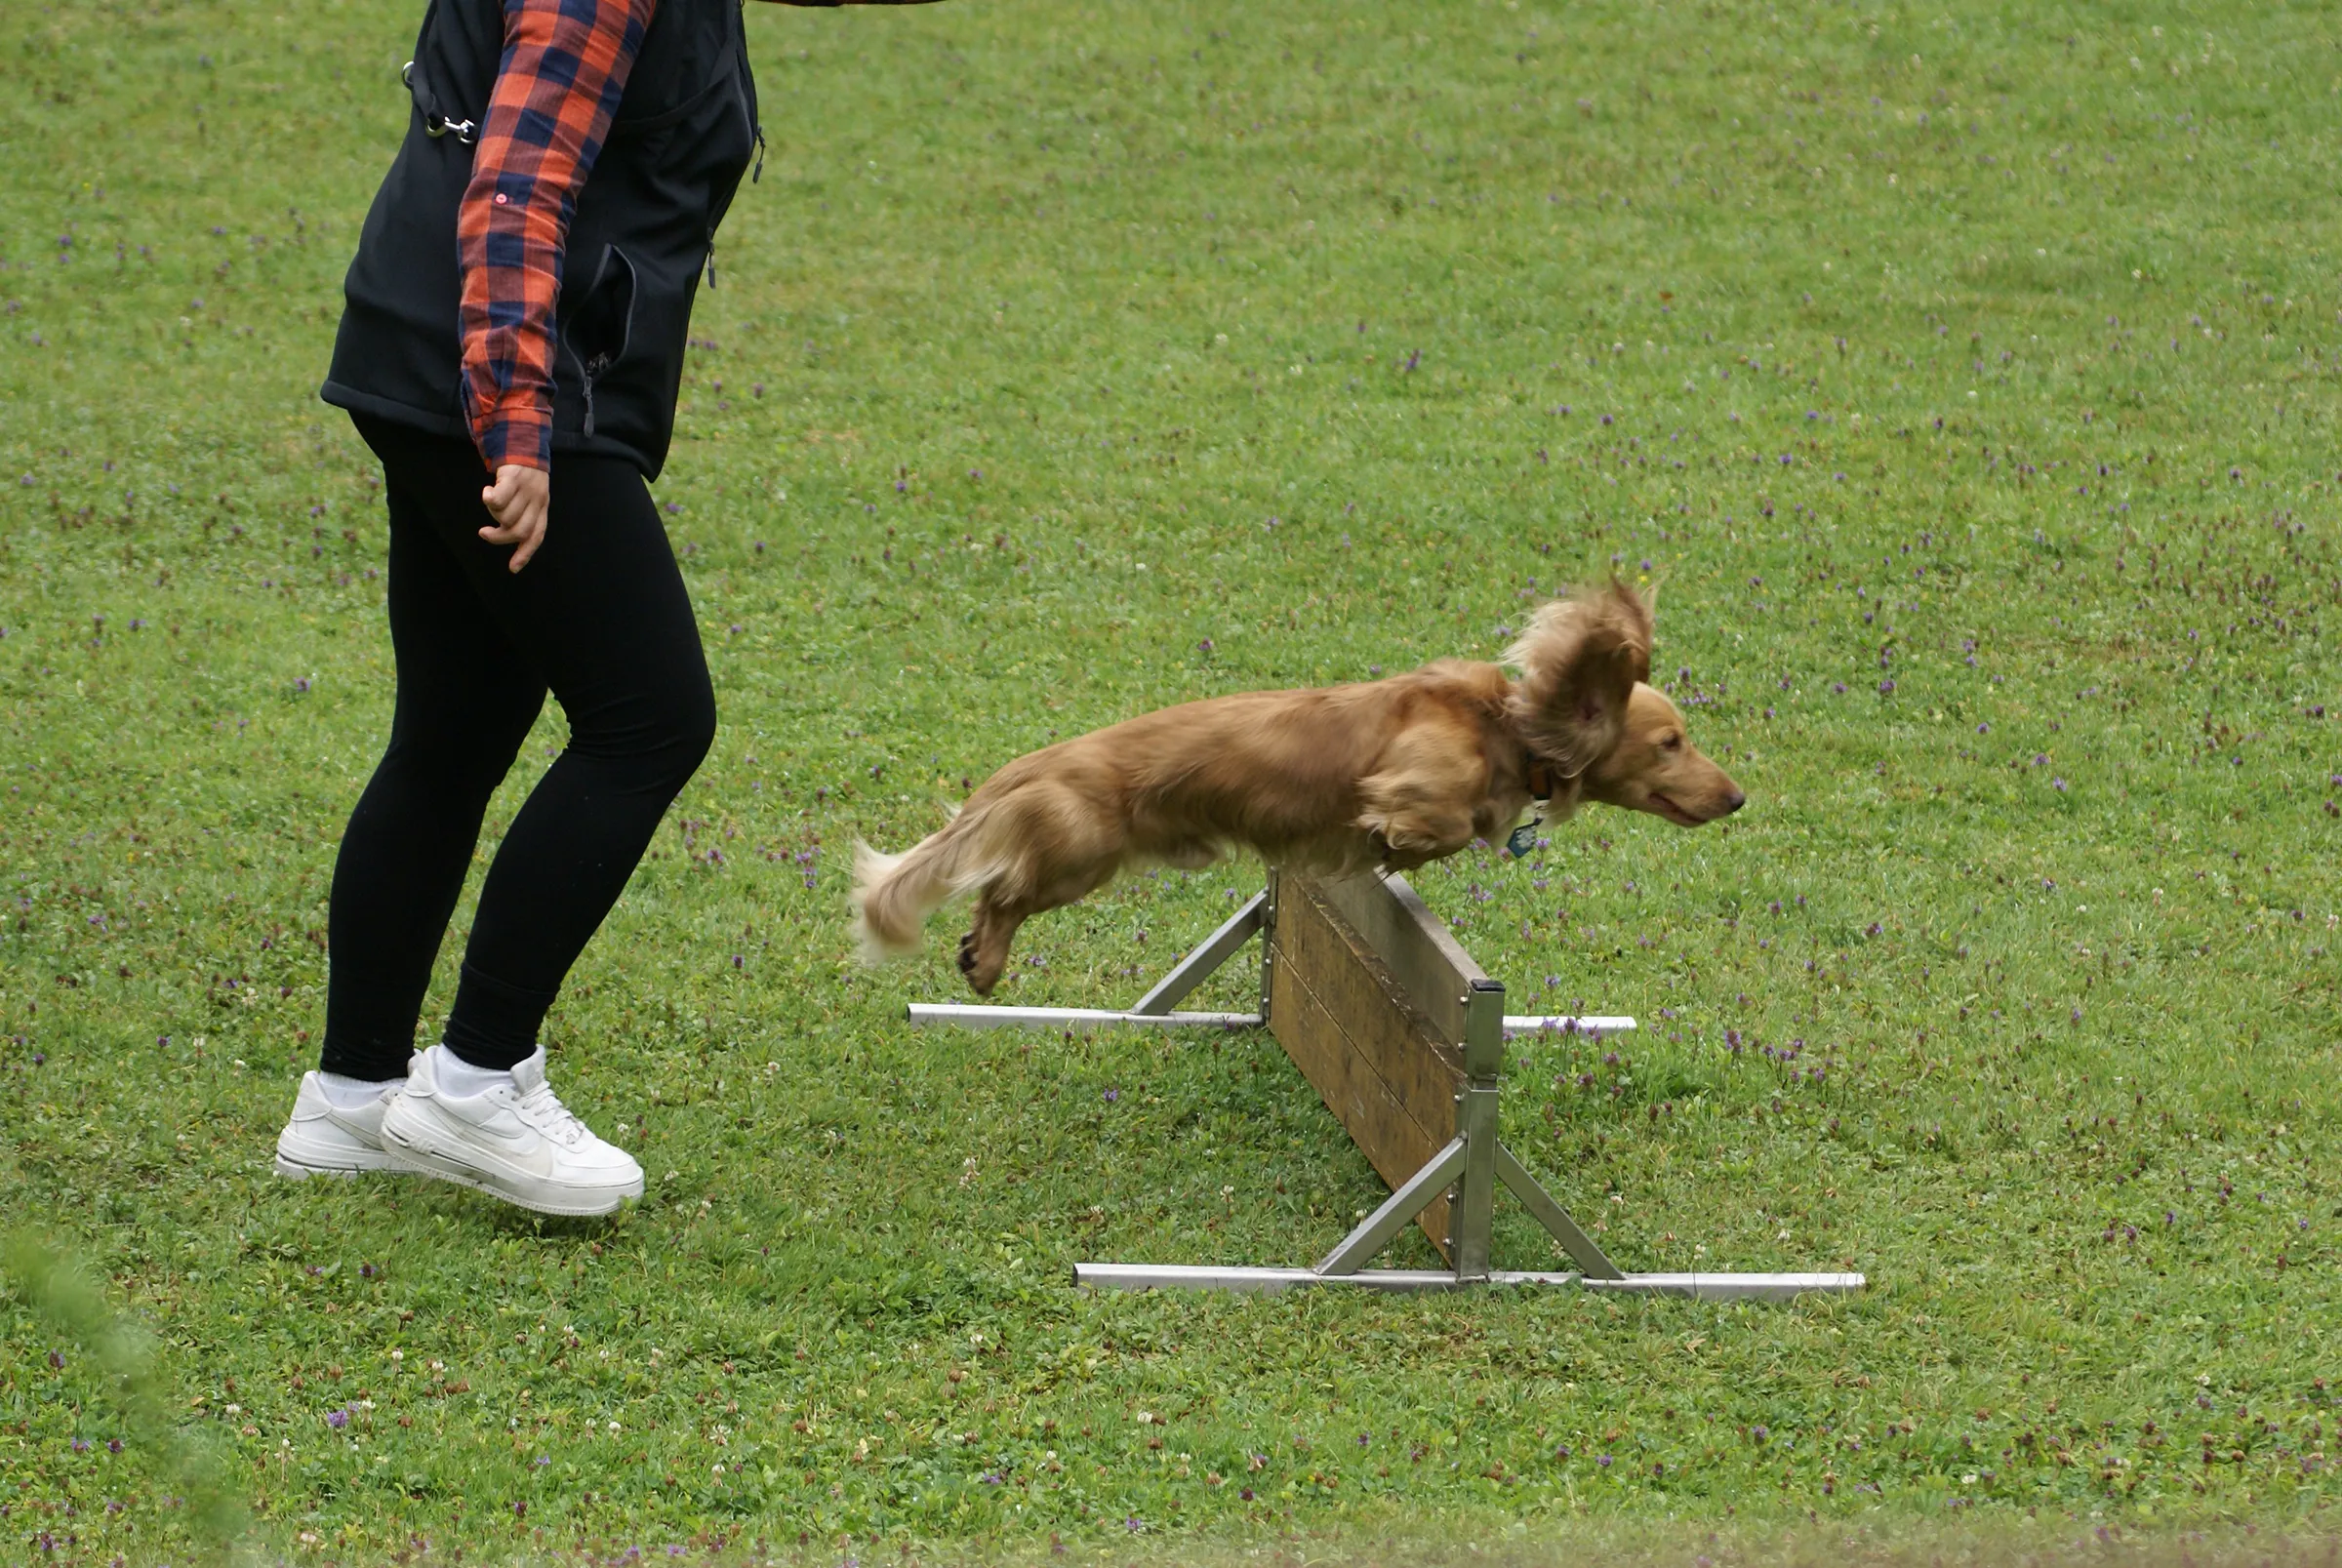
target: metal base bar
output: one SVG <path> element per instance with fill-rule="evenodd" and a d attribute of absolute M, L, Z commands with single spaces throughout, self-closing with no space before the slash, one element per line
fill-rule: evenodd
<path fill-rule="evenodd" d="M 1258 1013 L 1189 1012 L 1145 1013 L 1123 1010 L 1037 1007 L 981 1004 L 938 1004 L 910 1003 L 908 1009 L 909 1022 L 915 1025 L 948 1025 L 966 1027 L 1087 1028 L 1129 1025 L 1194 1026 L 1228 1029 L 1257 1028 L 1265 1022 Z"/>
<path fill-rule="evenodd" d="M 1637 1021 L 1630 1016 L 1576 1017 L 1565 1015 L 1508 1015 L 1503 1018 L 1503 1029 L 1509 1034 L 1546 1032 L 1600 1036 L 1637 1030 Z"/>
<path fill-rule="evenodd" d="M 1864 1275 L 1847 1273 L 1777 1274 L 1753 1273 L 1659 1274 L 1629 1275 L 1615 1280 L 1593 1280 L 1574 1272 L 1493 1270 L 1481 1280 L 1461 1280 L 1449 1270 L 1379 1269 L 1331 1276 L 1307 1268 L 1115 1264 L 1076 1264 L 1073 1272 L 1075 1285 L 1098 1289 L 1203 1289 L 1244 1294 L 1276 1294 L 1307 1287 L 1347 1286 L 1392 1292 L 1438 1292 L 1486 1286 L 1562 1286 L 1717 1301 L 1750 1300 L 1780 1302 L 1807 1293 L 1848 1294 L 1865 1288 Z"/>
<path fill-rule="evenodd" d="M 1259 1013 L 1159 1012 L 1147 1010 L 1143 1003 L 1125 1010 L 1035 1007 L 979 1003 L 910 1003 L 907 1015 L 910 1024 L 985 1027 L 1059 1027 L 1149 1024 L 1240 1028 L 1259 1027 L 1266 1022 Z M 1635 1030 L 1638 1025 L 1634 1017 L 1574 1018 L 1565 1016 L 1507 1015 L 1502 1025 L 1507 1033 L 1551 1032 L 1599 1036 Z"/>

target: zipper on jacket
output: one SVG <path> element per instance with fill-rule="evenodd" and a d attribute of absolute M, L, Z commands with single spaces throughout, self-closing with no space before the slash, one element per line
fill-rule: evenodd
<path fill-rule="evenodd" d="M 594 382 L 597 377 L 606 372 L 613 362 L 611 354 L 596 354 L 591 360 L 581 362 L 583 371 L 583 396 L 585 404 L 582 434 L 589 438 L 595 434 L 594 400 Z"/>

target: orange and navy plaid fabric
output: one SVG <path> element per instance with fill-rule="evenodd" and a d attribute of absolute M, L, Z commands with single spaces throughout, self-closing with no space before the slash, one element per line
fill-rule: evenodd
<path fill-rule="evenodd" d="M 590 174 L 655 9 L 656 0 L 505 0 L 505 43 L 499 72 L 474 151 L 473 171 L 458 214 L 464 397 L 474 439 L 491 473 L 504 463 L 549 469 L 555 338 L 554 314 L 567 234 L 579 192 Z"/>

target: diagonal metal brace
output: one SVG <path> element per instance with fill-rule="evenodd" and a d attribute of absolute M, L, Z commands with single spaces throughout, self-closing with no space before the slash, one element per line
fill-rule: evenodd
<path fill-rule="evenodd" d="M 1230 956 L 1263 927 L 1269 895 L 1257 894 L 1202 943 L 1191 950 L 1128 1010 L 1142 1016 L 1164 1016 L 1221 967 Z"/>
<path fill-rule="evenodd" d="M 1589 1280 L 1620 1280 L 1626 1276 L 1510 1150 L 1499 1143 L 1496 1153 L 1496 1173 L 1503 1184 L 1563 1248 Z"/>
<path fill-rule="evenodd" d="M 1460 1136 L 1450 1141 L 1360 1224 L 1314 1267 L 1317 1275 L 1340 1276 L 1355 1273 L 1464 1172 L 1467 1156 L 1466 1141 Z"/>

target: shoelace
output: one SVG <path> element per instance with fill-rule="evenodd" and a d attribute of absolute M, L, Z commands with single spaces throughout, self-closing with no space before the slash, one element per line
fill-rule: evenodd
<path fill-rule="evenodd" d="M 518 1099 L 517 1106 L 532 1125 L 547 1137 L 567 1146 L 575 1146 L 588 1136 L 588 1130 L 566 1106 L 546 1083 L 541 1082 Z"/>

